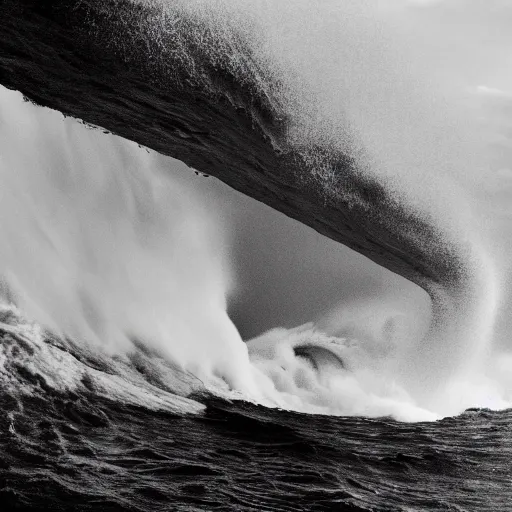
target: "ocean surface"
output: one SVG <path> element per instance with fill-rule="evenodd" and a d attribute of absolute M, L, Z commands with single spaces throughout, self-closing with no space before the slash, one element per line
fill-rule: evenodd
<path fill-rule="evenodd" d="M 166 394 L 169 404 L 175 402 L 175 407 L 152 405 L 149 386 L 139 396 L 148 400 L 147 408 L 117 392 L 110 397 L 95 384 L 106 378 L 120 389 L 127 378 L 119 378 L 119 371 L 58 344 L 53 337 L 31 338 L 29 331 L 22 332 L 4 312 L 0 333 L 2 346 L 0 400 L 0 501 L 2 510 L 103 511 L 222 511 L 304 511 L 313 510 L 368 511 L 512 511 L 512 411 L 469 410 L 460 416 L 427 423 L 402 423 L 388 418 L 376 419 L 299 414 L 238 401 L 219 399 L 204 393 L 196 399 L 206 406 L 199 411 L 185 410 L 181 398 L 165 390 L 165 386 L 153 379 L 150 387 Z M 71 386 L 72 376 L 52 381 L 52 375 L 66 372 L 67 357 L 78 364 L 69 371 L 80 378 L 80 385 Z M 147 365 L 143 381 L 151 381 Z"/>

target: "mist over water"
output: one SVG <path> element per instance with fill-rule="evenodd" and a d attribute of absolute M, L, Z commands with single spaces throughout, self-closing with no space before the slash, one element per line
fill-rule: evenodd
<path fill-rule="evenodd" d="M 147 152 L 141 147 L 23 102 L 19 94 L 0 90 L 2 152 L 0 158 L 0 267 L 9 297 L 31 318 L 58 333 L 121 358 L 141 343 L 201 379 L 208 388 L 277 406 L 315 413 L 394 416 L 409 421 L 459 413 L 468 406 L 508 407 L 512 398 L 512 349 L 507 331 L 510 314 L 510 194 L 512 151 L 509 143 L 512 79 L 497 70 L 503 61 L 495 53 L 509 38 L 479 49 L 479 63 L 492 56 L 480 74 L 468 72 L 473 62 L 458 50 L 450 50 L 438 63 L 439 45 L 473 37 L 452 21 L 441 26 L 434 42 L 422 24 L 438 27 L 439 20 L 473 20 L 482 14 L 474 1 L 466 11 L 462 3 L 398 2 L 293 2 L 224 2 L 208 3 L 197 1 L 183 7 L 206 17 L 218 6 L 214 24 L 226 31 L 240 19 L 258 55 L 282 80 L 281 101 L 295 121 L 288 137 L 298 145 L 320 137 L 356 155 L 364 171 L 378 177 L 402 204 L 418 212 L 445 233 L 445 240 L 463 256 L 469 274 L 463 290 L 438 289 L 432 306 L 424 291 L 287 218 L 231 191 L 214 180 L 197 177 L 180 163 Z M 319 170 L 315 178 L 329 195 L 329 177 Z M 508 13 L 506 4 L 493 2 Z"/>
<path fill-rule="evenodd" d="M 5 150 L 2 155 L 2 186 L 1 196 L 2 228 L 0 257 L 4 276 L 16 301 L 28 315 L 58 333 L 67 335 L 78 342 L 92 343 L 113 354 L 123 354 L 133 347 L 132 340 L 140 341 L 162 352 L 185 369 L 198 375 L 221 376 L 244 391 L 248 364 L 247 351 L 226 313 L 226 294 L 230 286 L 221 222 L 211 220 L 206 204 L 199 203 L 191 190 L 150 169 L 153 158 L 137 146 L 86 128 L 53 112 L 37 109 L 21 100 L 21 95 L 2 90 L 2 133 Z"/>

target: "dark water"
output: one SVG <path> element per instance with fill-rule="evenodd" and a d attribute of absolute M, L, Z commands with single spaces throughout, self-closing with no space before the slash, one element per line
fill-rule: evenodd
<path fill-rule="evenodd" d="M 74 391 L 61 392 L 50 385 L 33 364 L 40 353 L 22 337 L 0 329 L 2 355 L 11 359 L 2 361 L 0 403 L 0 509 L 133 511 L 204 510 L 277 511 L 316 510 L 379 511 L 512 511 L 512 411 L 468 411 L 461 416 L 432 423 L 405 424 L 386 419 L 379 420 L 306 415 L 275 410 L 241 402 L 232 403 L 207 397 L 205 411 L 200 415 L 188 415 L 152 410 L 99 396 L 90 384 Z"/>

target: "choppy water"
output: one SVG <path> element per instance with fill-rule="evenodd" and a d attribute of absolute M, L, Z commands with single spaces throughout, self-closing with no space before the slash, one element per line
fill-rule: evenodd
<path fill-rule="evenodd" d="M 307 415 L 271 409 L 238 401 L 232 402 L 205 396 L 197 398 L 207 406 L 201 413 L 179 412 L 180 398 L 167 393 L 169 401 L 177 404 L 174 411 L 164 405 L 144 407 L 119 395 L 109 398 L 98 392 L 98 375 L 112 379 L 116 371 L 68 352 L 70 358 L 80 357 L 81 371 L 96 375 L 89 379 L 81 377 L 82 386 L 60 390 L 37 365 L 42 349 L 4 323 L 1 332 L 3 346 L 0 430 L 0 498 L 2 509 L 59 510 L 131 510 L 135 511 L 194 510 L 287 511 L 298 510 L 399 511 L 511 511 L 512 495 L 512 411 L 469 410 L 461 416 L 428 423 L 402 423 L 389 419 L 373 419 Z M 55 340 L 47 339 L 43 343 L 56 349 Z M 141 398 L 146 393 L 150 405 L 150 392 L 141 388 Z"/>

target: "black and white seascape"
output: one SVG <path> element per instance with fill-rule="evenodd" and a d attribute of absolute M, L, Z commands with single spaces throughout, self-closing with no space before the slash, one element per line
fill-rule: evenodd
<path fill-rule="evenodd" d="M 0 510 L 97 511 L 348 511 L 352 512 L 511 511 L 512 502 L 512 1 L 496 0 L 0 0 Z"/>

